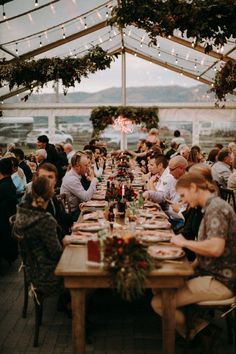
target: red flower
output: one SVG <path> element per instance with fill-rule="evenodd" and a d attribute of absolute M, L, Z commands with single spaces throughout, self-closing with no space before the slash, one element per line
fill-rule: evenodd
<path fill-rule="evenodd" d="M 142 260 L 140 261 L 138 261 L 138 267 L 143 269 L 147 269 L 148 263 L 146 261 Z"/>
<path fill-rule="evenodd" d="M 120 248 L 118 248 L 117 252 L 119 253 L 117 254 L 121 254 L 119 255 L 123 254 L 123 248 L 121 246 Z"/>

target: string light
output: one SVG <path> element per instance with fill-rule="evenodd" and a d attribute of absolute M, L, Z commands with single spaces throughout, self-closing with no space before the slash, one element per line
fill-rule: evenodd
<path fill-rule="evenodd" d="M 61 28 L 63 33 L 62 34 L 64 40 L 66 38 L 64 26 L 61 27 L 63 28 Z"/>
<path fill-rule="evenodd" d="M 107 19 L 109 15 L 108 12 L 107 5 L 106 7 L 106 17 Z"/>
<path fill-rule="evenodd" d="M 35 7 L 39 6 L 38 5 L 38 0 L 35 0 Z"/>
<path fill-rule="evenodd" d="M 215 66 L 214 69 L 215 73 L 217 69 Z"/>
<path fill-rule="evenodd" d="M 39 35 L 40 42 L 39 45 L 41 49 L 42 46 L 41 35 L 40 37 Z"/>
<path fill-rule="evenodd" d="M 87 29 L 86 17 L 84 17 L 84 28 Z"/>
<path fill-rule="evenodd" d="M 201 79 L 199 78 L 201 77 L 197 76 L 197 80 Z"/>
<path fill-rule="evenodd" d="M 197 68 L 197 62 L 196 64 L 197 59 L 195 59 L 194 69 L 196 70 Z"/>
<path fill-rule="evenodd" d="M 159 58 L 161 56 L 161 52 L 159 50 L 158 54 Z"/>
<path fill-rule="evenodd" d="M 2 15 L 4 20 L 6 19 L 6 14 L 4 6 L 4 3 L 3 5 L 3 11 Z"/>
<path fill-rule="evenodd" d="M 16 45 L 16 50 L 15 48 L 16 54 L 17 56 L 18 54 L 18 46 L 17 48 L 18 43 L 14 44 Z"/>
<path fill-rule="evenodd" d="M 178 64 L 178 54 L 176 54 L 176 56 L 175 63 Z"/>

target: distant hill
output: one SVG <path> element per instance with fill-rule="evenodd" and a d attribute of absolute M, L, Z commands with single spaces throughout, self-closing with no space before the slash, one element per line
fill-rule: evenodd
<path fill-rule="evenodd" d="M 193 87 L 171 86 L 155 86 L 133 87 L 127 87 L 127 104 L 142 103 L 149 103 L 154 105 L 160 103 L 203 102 L 215 101 L 214 94 L 206 92 L 209 90 L 209 86 L 205 85 L 198 85 Z M 62 94 L 59 95 L 59 101 L 62 103 L 76 103 L 89 104 L 91 103 L 100 105 L 105 103 L 112 104 L 119 104 L 121 101 L 121 88 L 115 87 L 92 93 L 77 91 L 79 92 L 69 93 L 66 96 Z M 47 103 L 52 102 L 56 102 L 55 94 L 48 94 L 36 94 L 30 96 L 28 102 L 40 103 L 41 102 Z M 12 97 L 6 102 L 12 103 L 18 101 L 17 97 Z"/>

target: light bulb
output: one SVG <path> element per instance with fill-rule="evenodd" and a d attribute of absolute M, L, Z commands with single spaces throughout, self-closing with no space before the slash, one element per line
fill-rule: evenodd
<path fill-rule="evenodd" d="M 39 6 L 38 5 L 38 0 L 35 0 L 35 7 Z"/>

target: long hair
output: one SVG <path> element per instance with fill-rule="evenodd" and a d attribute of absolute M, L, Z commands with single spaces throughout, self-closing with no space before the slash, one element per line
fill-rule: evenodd
<path fill-rule="evenodd" d="M 38 207 L 42 207 L 46 201 L 48 201 L 54 194 L 53 187 L 50 180 L 45 176 L 40 176 L 33 180 L 32 187 L 32 194 L 33 200 L 36 204 Z"/>
<path fill-rule="evenodd" d="M 199 189 L 206 190 L 210 191 L 212 193 L 216 192 L 216 188 L 215 187 L 211 181 L 206 179 L 204 176 L 197 172 L 188 172 L 178 179 L 176 185 L 176 189 L 181 188 L 190 188 L 190 187 L 192 183 L 196 185 Z"/>

